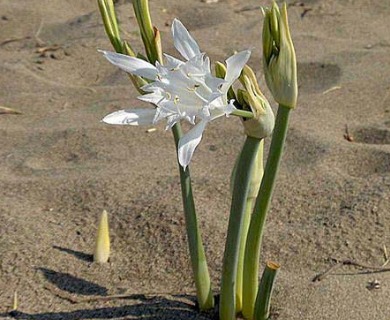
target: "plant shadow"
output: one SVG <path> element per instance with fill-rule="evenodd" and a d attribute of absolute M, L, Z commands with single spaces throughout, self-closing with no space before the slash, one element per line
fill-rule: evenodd
<path fill-rule="evenodd" d="M 177 298 L 184 298 L 193 299 L 193 297 L 181 296 L 173 296 L 173 300 L 163 297 L 156 297 L 142 300 L 142 302 L 137 304 L 117 307 L 109 307 L 90 309 L 83 309 L 66 312 L 48 312 L 31 314 L 19 311 L 15 311 L 5 314 L 0 314 L 0 317 L 10 316 L 18 320 L 59 320 L 107 319 L 122 319 L 129 316 L 131 319 L 148 320 L 170 320 L 189 319 L 206 320 L 215 319 L 214 311 L 200 313 L 196 308 L 195 305 L 181 301 L 174 300 Z"/>
<path fill-rule="evenodd" d="M 87 262 L 92 262 L 93 260 L 93 256 L 92 254 L 88 254 L 78 251 L 73 250 L 68 248 L 64 248 L 59 246 L 54 245 L 53 248 L 59 250 L 59 251 L 67 253 L 74 256 L 78 259 Z"/>
<path fill-rule="evenodd" d="M 103 296 L 107 295 L 108 290 L 104 287 L 89 281 L 79 278 L 67 273 L 58 272 L 50 269 L 44 268 L 38 268 L 39 271 L 41 271 L 46 279 L 47 280 L 58 288 L 73 294 L 87 295 L 96 295 Z"/>

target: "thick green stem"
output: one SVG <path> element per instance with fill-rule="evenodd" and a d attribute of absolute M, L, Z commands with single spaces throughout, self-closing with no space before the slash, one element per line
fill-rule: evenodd
<path fill-rule="evenodd" d="M 237 271 L 236 301 L 236 310 L 238 314 L 242 309 L 242 301 L 243 279 L 243 273 L 244 257 L 246 241 L 248 231 L 251 217 L 256 198 L 261 182 L 264 170 L 263 166 L 263 162 L 264 140 L 261 140 L 257 152 L 252 174 L 247 198 L 244 218 L 240 242 L 239 257 Z"/>
<path fill-rule="evenodd" d="M 188 167 L 185 171 L 179 163 L 181 186 L 187 233 L 189 249 L 196 288 L 199 307 L 201 310 L 205 310 L 213 308 L 214 302 L 207 262 L 203 245 L 200 231 L 196 214 L 192 191 L 190 173 Z M 180 124 L 178 122 L 172 129 L 177 149 L 178 143 L 182 135 Z"/>
<path fill-rule="evenodd" d="M 268 320 L 270 316 L 270 312 L 271 300 L 273 291 L 274 283 L 276 279 L 277 274 L 280 267 L 277 263 L 271 262 L 267 262 L 266 266 L 263 273 L 260 283 L 259 289 L 256 300 L 255 304 L 254 317 L 255 320 Z"/>
<path fill-rule="evenodd" d="M 224 256 L 223 263 L 220 304 L 219 314 L 221 320 L 234 320 L 236 317 L 236 283 L 238 259 L 239 259 L 240 241 L 245 211 L 247 197 L 255 160 L 260 142 L 261 140 L 248 136 L 243 147 L 237 166 L 234 181 L 231 209 Z"/>
<path fill-rule="evenodd" d="M 253 319 L 254 306 L 258 287 L 258 276 L 261 244 L 266 216 L 271 200 L 277 174 L 287 133 L 290 108 L 279 105 L 276 119 L 275 128 L 266 165 L 264 174 L 260 188 L 256 201 L 248 233 L 245 251 L 244 263 L 243 300 L 243 307 L 242 311 L 243 315 L 246 319 Z"/>

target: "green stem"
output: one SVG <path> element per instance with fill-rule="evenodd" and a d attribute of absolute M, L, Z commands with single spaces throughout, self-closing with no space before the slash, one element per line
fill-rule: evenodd
<path fill-rule="evenodd" d="M 192 192 L 190 173 L 188 167 L 185 172 L 180 164 L 179 166 L 181 186 L 187 233 L 192 266 L 197 292 L 197 296 L 199 307 L 203 311 L 214 307 L 214 300 L 211 287 L 211 283 L 205 254 L 198 223 L 195 208 Z M 133 5 L 146 51 L 150 62 L 154 64 L 158 59 L 161 64 L 161 45 L 154 31 L 149 13 L 148 0 L 133 0 Z M 98 0 L 99 8 L 101 12 L 106 31 L 116 51 L 121 52 L 124 50 L 126 54 L 134 56 L 134 52 L 126 42 L 123 43 L 123 48 L 119 36 L 119 32 L 112 0 Z M 179 123 L 172 128 L 173 135 L 175 140 L 176 148 L 178 148 L 178 143 L 183 134 Z M 142 93 L 141 87 L 144 81 L 141 77 L 132 76 L 131 78 L 136 88 Z"/>
<path fill-rule="evenodd" d="M 270 315 L 270 310 L 272 294 L 275 281 L 278 271 L 280 267 L 277 263 L 271 262 L 267 262 L 266 266 L 263 273 L 260 283 L 259 289 L 256 300 L 255 304 L 254 317 L 255 320 L 265 320 L 269 319 Z"/>
<path fill-rule="evenodd" d="M 237 166 L 235 177 L 230 216 L 224 255 L 223 263 L 221 291 L 219 315 L 221 320 L 234 320 L 236 317 L 236 286 L 237 268 L 239 256 L 240 242 L 243 222 L 245 214 L 245 207 L 255 160 L 260 142 L 260 140 L 252 137 L 247 136 Z"/>
<path fill-rule="evenodd" d="M 249 119 L 254 118 L 254 116 L 252 112 L 251 111 L 247 111 L 238 109 L 235 109 L 231 114 L 235 116 L 239 116 L 244 118 L 248 118 Z"/>
<path fill-rule="evenodd" d="M 243 224 L 243 228 L 241 234 L 238 265 L 237 270 L 236 305 L 236 310 L 238 314 L 242 309 L 242 302 L 243 280 L 243 273 L 244 257 L 246 241 L 251 217 L 256 198 L 261 182 L 264 170 L 263 166 L 263 162 L 264 140 L 262 139 L 259 145 L 257 153 L 250 182 L 248 194 L 246 202 L 245 212 Z"/>
<path fill-rule="evenodd" d="M 133 6 L 137 21 L 140 29 L 142 41 L 143 41 L 147 56 L 149 61 L 152 63 L 160 59 L 157 49 L 155 45 L 155 33 L 150 16 L 148 0 L 133 0 Z"/>
<path fill-rule="evenodd" d="M 98 5 L 102 18 L 106 33 L 113 47 L 115 48 L 116 52 L 122 53 L 122 47 L 117 20 L 112 0 L 98 0 Z"/>
<path fill-rule="evenodd" d="M 181 186 L 187 233 L 189 249 L 194 277 L 197 293 L 197 297 L 200 310 L 205 310 L 213 308 L 214 304 L 214 300 L 212 291 L 210 278 L 206 258 L 196 214 L 192 191 L 189 167 L 185 171 L 179 163 Z M 180 124 L 177 123 L 172 129 L 177 149 L 178 143 L 182 135 Z"/>
<path fill-rule="evenodd" d="M 244 264 L 243 299 L 243 308 L 242 313 L 246 319 L 253 319 L 254 306 L 258 287 L 258 276 L 261 244 L 266 216 L 270 203 L 281 158 L 287 133 L 290 108 L 280 105 L 279 106 L 276 118 L 275 127 L 268 157 L 264 174 L 260 188 L 256 201 L 248 233 L 245 251 Z"/>

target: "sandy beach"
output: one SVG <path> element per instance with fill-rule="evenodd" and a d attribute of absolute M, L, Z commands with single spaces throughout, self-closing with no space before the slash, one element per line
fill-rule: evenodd
<path fill-rule="evenodd" d="M 126 74 L 108 63 L 97 50 L 111 50 L 95 0 L 22 0 L 14 1 L 0 0 L 0 105 L 18 110 L 22 115 L 0 115 L 0 318 L 37 320 L 64 319 L 213 319 L 214 313 L 198 313 L 195 308 L 195 291 L 190 268 L 175 149 L 172 134 L 161 121 L 148 133 L 149 127 L 111 126 L 99 122 L 106 114 L 119 109 L 144 106 Z M 293 112 L 286 146 L 263 242 L 262 265 L 269 259 L 282 265 L 276 285 L 271 320 L 390 319 L 390 265 L 380 269 L 385 263 L 385 252 L 390 250 L 390 2 L 375 0 L 304 0 L 288 1 L 290 26 L 297 54 L 299 93 L 298 106 Z M 178 56 L 171 41 L 170 26 L 175 17 L 179 18 L 213 61 L 222 61 L 235 52 L 251 48 L 251 62 L 262 89 L 276 111 L 277 106 L 265 85 L 261 59 L 262 6 L 272 2 L 253 0 L 221 0 L 215 3 L 190 0 L 150 0 L 153 23 L 160 29 L 165 52 Z M 243 126 L 236 116 L 213 121 L 208 127 L 191 163 L 194 193 L 215 292 L 218 295 L 230 202 L 229 179 L 235 160 L 244 140 Z M 109 263 L 100 265 L 91 262 L 98 219 L 103 209 L 109 212 L 112 254 Z M 139 52 L 142 48 L 131 2 L 122 0 L 116 3 L 124 38 Z M 312 279 L 338 262 L 348 265 L 336 267 L 318 281 Z M 9 315 L 15 291 L 18 295 L 18 312 Z M 104 299 L 109 295 L 128 295 L 127 299 Z"/>

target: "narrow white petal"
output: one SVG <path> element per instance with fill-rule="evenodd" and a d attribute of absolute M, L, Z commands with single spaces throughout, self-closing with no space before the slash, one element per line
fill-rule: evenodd
<path fill-rule="evenodd" d="M 208 121 L 202 120 L 196 125 L 179 140 L 178 153 L 178 157 L 180 165 L 182 165 L 185 170 L 190 162 L 194 152 L 196 148 L 202 139 L 202 135 Z"/>
<path fill-rule="evenodd" d="M 155 92 L 143 95 L 138 97 L 139 100 L 151 103 L 157 105 L 164 99 L 164 95 L 162 94 L 161 90 L 156 90 Z"/>
<path fill-rule="evenodd" d="M 137 58 L 117 53 L 99 50 L 99 52 L 102 52 L 107 60 L 116 66 L 125 71 L 132 74 L 147 78 L 148 79 L 155 80 L 157 75 L 157 68 L 148 62 Z"/>
<path fill-rule="evenodd" d="M 232 100 L 234 99 L 230 100 L 228 105 L 225 107 L 224 111 L 226 116 L 230 115 L 235 109 L 236 111 L 236 107 L 234 105 L 234 100 Z"/>
<path fill-rule="evenodd" d="M 125 125 L 135 125 L 133 126 L 142 125 L 149 125 L 153 124 L 153 120 L 157 110 L 148 108 L 149 109 L 143 109 L 123 110 L 117 111 L 110 114 L 103 118 L 102 121 L 108 124 Z"/>
<path fill-rule="evenodd" d="M 183 62 L 178 59 L 167 54 L 164 54 L 165 60 L 166 58 L 166 62 L 165 66 L 168 68 L 176 68 L 183 64 L 185 62 Z"/>
<path fill-rule="evenodd" d="M 184 26 L 178 19 L 174 19 L 172 26 L 172 33 L 175 47 L 180 53 L 184 58 L 188 60 L 197 55 L 201 54 L 199 47 L 197 43 Z"/>
<path fill-rule="evenodd" d="M 230 57 L 226 60 L 227 68 L 225 79 L 226 82 L 223 84 L 222 89 L 223 92 L 227 91 L 229 88 L 240 75 L 243 68 L 249 59 L 251 53 L 249 50 L 245 50 L 238 53 Z"/>

